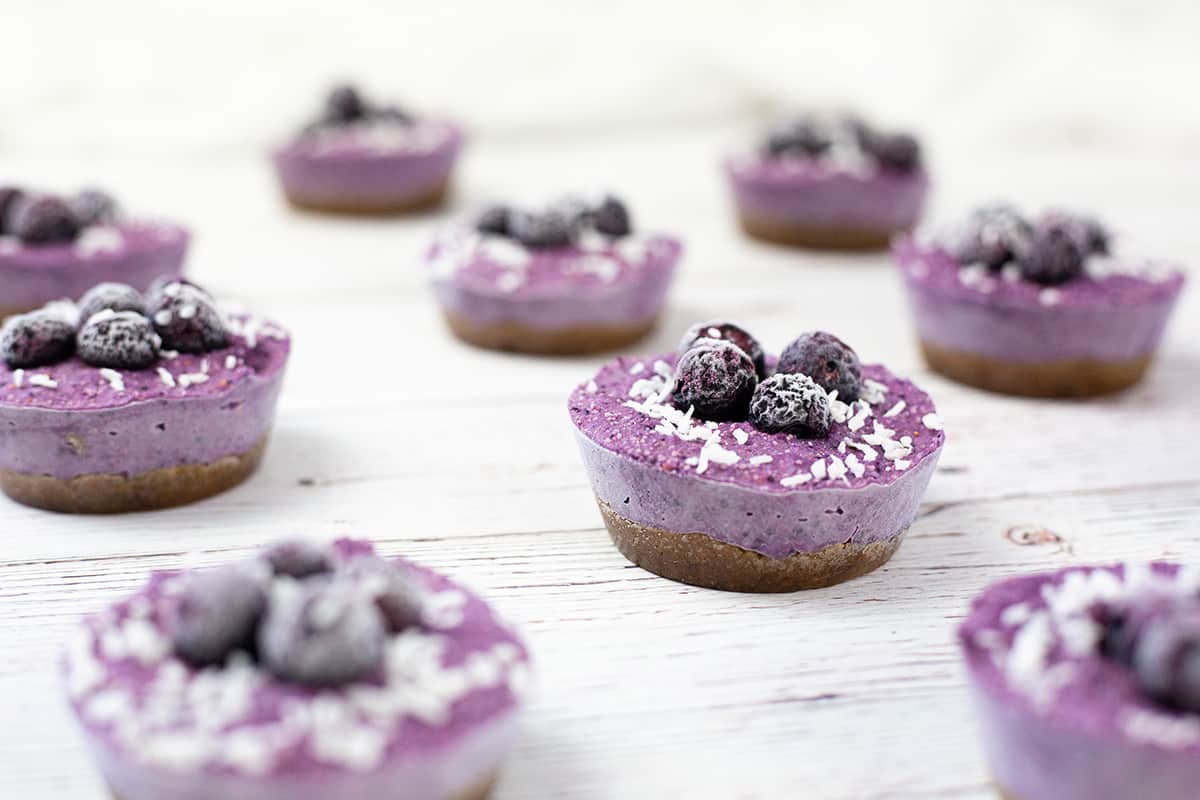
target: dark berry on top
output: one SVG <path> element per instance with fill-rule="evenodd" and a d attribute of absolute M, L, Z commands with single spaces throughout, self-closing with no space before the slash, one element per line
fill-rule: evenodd
<path fill-rule="evenodd" d="M 1108 255 L 1110 251 L 1110 235 L 1106 227 L 1100 222 L 1093 218 L 1086 217 L 1081 220 L 1084 227 L 1086 244 L 1091 253 L 1099 255 Z"/>
<path fill-rule="evenodd" d="M 1082 275 L 1086 258 L 1088 254 L 1086 238 L 1082 237 L 1079 226 L 1072 220 L 1055 218 L 1042 221 L 1035 229 L 1031 248 L 1028 254 L 1021 262 L 1021 273 L 1024 278 L 1043 285 L 1056 285 L 1064 283 Z"/>
<path fill-rule="evenodd" d="M 749 420 L 754 427 L 767 433 L 786 432 L 802 438 L 822 438 L 828 435 L 831 423 L 831 416 L 828 394 L 807 375 L 779 373 L 759 383 L 751 399 Z"/>
<path fill-rule="evenodd" d="M 334 123 L 348 123 L 364 118 L 367 114 L 368 109 L 366 101 L 352 85 L 339 85 L 332 89 L 326 99 L 324 115 L 325 120 Z"/>
<path fill-rule="evenodd" d="M 40 310 L 8 318 L 0 330 L 0 355 L 10 368 L 27 368 L 47 365 L 62 360 L 70 355 L 75 346 L 75 328 L 73 324 L 56 314 L 44 310 Z"/>
<path fill-rule="evenodd" d="M 1013 207 L 1002 205 L 979 208 L 973 212 L 968 219 L 960 241 L 954 244 L 953 255 L 960 264 L 982 263 L 991 269 L 999 269 L 1009 262 L 1015 261 L 1020 262 L 1027 256 L 1032 246 L 1033 228 Z"/>
<path fill-rule="evenodd" d="M 762 347 L 754 337 L 742 328 L 730 322 L 713 321 L 694 325 L 686 331 L 681 340 L 678 349 L 680 356 L 702 339 L 716 339 L 728 341 L 743 350 L 752 360 L 756 373 L 760 379 L 766 377 L 765 355 Z"/>
<path fill-rule="evenodd" d="M 728 341 L 704 339 L 697 342 L 681 356 L 677 364 L 672 392 L 674 405 L 682 411 L 693 407 L 696 418 L 716 421 L 745 419 L 750 401 L 758 380 L 753 361 L 742 349 Z"/>
<path fill-rule="evenodd" d="M 572 220 L 560 211 L 551 209 L 541 212 L 511 211 L 508 220 L 509 234 L 526 247 L 535 248 L 561 247 L 570 244 L 574 232 Z"/>
<path fill-rule="evenodd" d="M 389 105 L 369 110 L 369 116 L 373 119 L 396 122 L 403 124 L 411 124 L 414 120 L 414 116 L 406 110 L 394 105 Z"/>
<path fill-rule="evenodd" d="M 280 542 L 267 548 L 262 555 L 274 574 L 300 579 L 332 572 L 334 568 L 333 552 L 327 544 L 299 539 Z"/>
<path fill-rule="evenodd" d="M 118 214 L 118 208 L 114 199 L 106 193 L 95 189 L 87 189 L 78 193 L 69 201 L 69 205 L 79 225 L 84 228 L 91 225 L 108 224 L 114 222 Z"/>
<path fill-rule="evenodd" d="M 197 667 L 222 663 L 233 651 L 253 649 L 256 629 L 264 612 L 266 598 L 263 583 L 257 575 L 241 566 L 229 566 L 209 570 L 197 571 L 179 579 L 184 583 L 175 597 L 168 618 L 168 626 L 176 654 Z"/>
<path fill-rule="evenodd" d="M 593 227 L 600 233 L 613 237 L 621 237 L 629 235 L 632 231 L 632 224 L 630 215 L 626 206 L 622 201 L 612 196 L 607 196 L 594 211 L 591 218 Z"/>
<path fill-rule="evenodd" d="M 277 583 L 257 637 L 259 657 L 263 665 L 277 677 L 287 681 L 316 686 L 336 686 L 367 676 L 378 668 L 382 661 L 387 634 L 383 617 L 371 599 L 349 581 L 316 579 L 299 582 Z"/>
<path fill-rule="evenodd" d="M 185 352 L 203 352 L 222 348 L 227 345 L 228 337 L 223 319 L 207 294 L 185 283 L 173 282 L 165 285 L 149 302 L 148 312 L 164 348 Z"/>
<path fill-rule="evenodd" d="M 839 400 L 848 403 L 858 399 L 862 384 L 860 363 L 856 352 L 834 335 L 822 331 L 804 333 L 785 348 L 778 361 L 777 372 L 805 374 L 828 392 L 837 391 Z"/>
<path fill-rule="evenodd" d="M 919 166 L 921 159 L 919 142 L 912 136 L 905 133 L 894 133 L 894 134 L 871 132 L 860 139 L 863 149 L 877 161 L 882 168 L 899 172 L 911 172 Z"/>
<path fill-rule="evenodd" d="M 487 207 L 477 218 L 475 226 L 477 231 L 483 233 L 504 236 L 509 234 L 509 218 L 510 212 L 507 207 L 500 205 Z"/>
<path fill-rule="evenodd" d="M 1142 630 L 1133 651 L 1133 670 L 1139 686 L 1148 694 L 1159 702 L 1176 709 L 1193 712 L 1200 711 L 1200 610 L 1193 608 L 1185 610 L 1178 609 L 1173 613 L 1160 615 Z"/>
<path fill-rule="evenodd" d="M 364 555 L 353 559 L 343 567 L 342 573 L 358 585 L 360 589 L 373 599 L 384 619 L 390 632 L 394 633 L 421 624 L 423 607 L 422 594 L 413 577 L 404 568 L 379 556 Z"/>
<path fill-rule="evenodd" d="M 61 199 L 50 195 L 24 198 L 17 204 L 12 216 L 12 233 L 26 243 L 37 244 L 58 243 L 71 241 L 79 234 L 80 226 L 68 204 Z"/>
<path fill-rule="evenodd" d="M 10 218 L 10 213 L 14 210 L 23 196 L 23 191 L 15 187 L 4 186 L 0 186 L 0 236 L 10 232 L 10 224 L 6 221 Z"/>
<path fill-rule="evenodd" d="M 85 323 L 95 314 L 103 310 L 128 311 L 144 314 L 146 309 L 145 299 L 139 291 L 129 285 L 113 282 L 106 282 L 95 286 L 83 295 L 79 302 L 79 319 Z"/>
<path fill-rule="evenodd" d="M 130 311 L 117 312 L 104 310 L 91 317 L 77 333 L 77 349 L 80 359 L 91 366 L 133 370 L 143 369 L 155 363 L 158 359 L 160 340 L 149 320 L 141 314 Z"/>
<path fill-rule="evenodd" d="M 819 121 L 805 118 L 798 118 L 775 125 L 768 133 L 764 151 L 771 157 L 794 156 L 811 158 L 823 154 L 832 146 L 831 135 Z"/>

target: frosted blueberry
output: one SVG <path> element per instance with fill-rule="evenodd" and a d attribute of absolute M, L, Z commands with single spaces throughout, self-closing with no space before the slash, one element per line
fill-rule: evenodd
<path fill-rule="evenodd" d="M 759 383 L 751 399 L 749 419 L 754 427 L 767 433 L 786 432 L 802 438 L 823 438 L 828 434 L 831 422 L 830 406 L 827 393 L 807 375 L 779 373 Z"/>
<path fill-rule="evenodd" d="M 248 650 L 253 647 L 255 631 L 264 611 L 266 599 L 262 581 L 255 573 L 240 565 L 193 572 L 182 578 L 183 585 L 168 613 L 168 626 L 176 655 L 197 666 L 222 663 L 235 650 Z"/>
<path fill-rule="evenodd" d="M 372 598 L 383 617 L 389 630 L 394 633 L 421 623 L 423 606 L 422 595 L 416 581 L 404 568 L 379 556 L 364 555 L 353 559 L 342 568 L 343 574 L 356 583 L 362 591 Z"/>
<path fill-rule="evenodd" d="M 59 361 L 69 356 L 73 350 L 75 342 L 75 327 L 59 315 L 43 310 L 10 317 L 0 329 L 0 355 L 10 368 L 25 368 L 42 366 Z"/>
<path fill-rule="evenodd" d="M 862 384 L 860 362 L 854 350 L 832 334 L 821 331 L 804 333 L 786 347 L 780 357 L 777 369 L 778 373 L 798 373 L 809 377 L 828 392 L 837 391 L 839 400 L 848 403 L 858 399 Z"/>
<path fill-rule="evenodd" d="M 165 348 L 182 352 L 203 352 L 223 348 L 227 343 L 227 334 L 224 321 L 207 293 L 187 283 L 177 281 L 165 284 L 149 301 L 147 312 Z"/>
<path fill-rule="evenodd" d="M 134 370 L 144 369 L 157 361 L 160 344 L 160 340 L 149 320 L 137 312 L 103 310 L 86 321 L 77 334 L 76 345 L 79 357 L 90 366 Z"/>
<path fill-rule="evenodd" d="M 79 319 L 85 322 L 98 312 L 106 309 L 114 311 L 131 311 L 144 315 L 146 308 L 145 299 L 139 291 L 128 285 L 112 282 L 106 282 L 95 286 L 83 295 L 79 302 Z"/>
<path fill-rule="evenodd" d="M 11 216 L 11 232 L 26 243 L 41 244 L 58 243 L 71 241 L 79 234 L 80 226 L 68 204 L 58 197 L 43 195 L 34 197 L 26 197 L 17 202 Z"/>
<path fill-rule="evenodd" d="M 758 381 L 753 361 L 742 349 L 728 341 L 702 338 L 681 356 L 677 364 L 672 392 L 674 405 L 683 411 L 693 407 L 696 418 L 715 421 L 744 419 L 753 393 Z"/>
<path fill-rule="evenodd" d="M 728 341 L 738 347 L 752 359 L 757 375 L 761 379 L 766 376 L 765 354 L 759 342 L 744 329 L 732 323 L 717 320 L 694 325 L 686 331 L 680 342 L 677 352 L 682 355 L 701 339 L 715 339 Z"/>
<path fill-rule="evenodd" d="M 267 548 L 262 555 L 274 574 L 299 579 L 330 572 L 335 568 L 332 550 L 327 544 L 298 539 L 280 542 Z"/>

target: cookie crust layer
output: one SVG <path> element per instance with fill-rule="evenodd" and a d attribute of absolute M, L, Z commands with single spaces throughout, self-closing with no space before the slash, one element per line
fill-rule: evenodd
<path fill-rule="evenodd" d="M 789 592 L 832 586 L 866 574 L 885 564 L 899 547 L 905 531 L 886 539 L 863 543 L 836 543 L 814 552 L 797 553 L 785 558 L 777 559 L 720 541 L 701 533 L 681 533 L 636 523 L 618 514 L 604 500 L 597 500 L 598 505 L 613 542 L 621 553 L 633 563 L 662 577 L 692 585 L 729 591 L 767 593 Z"/>
<path fill-rule="evenodd" d="M 285 185 L 284 192 L 289 205 L 300 211 L 363 216 L 387 216 L 433 210 L 444 205 L 450 194 L 450 181 L 444 181 L 434 187 L 414 193 L 399 191 L 392 196 L 381 197 L 357 194 L 351 189 L 339 194 L 324 193 L 319 195 L 307 193 L 298 187 Z"/>
<path fill-rule="evenodd" d="M 756 239 L 788 246 L 835 250 L 860 251 L 873 251 L 887 248 L 893 236 L 908 231 L 904 228 L 897 229 L 873 228 L 862 226 L 830 225 L 804 225 L 789 221 L 777 220 L 742 210 L 738 216 L 740 224 L 746 234 Z"/>
<path fill-rule="evenodd" d="M 450 330 L 461 340 L 469 344 L 488 349 L 540 355 L 582 355 L 614 350 L 639 341 L 651 332 L 657 323 L 658 314 L 642 322 L 607 325 L 599 324 L 581 325 L 558 328 L 536 328 L 512 321 L 475 322 L 460 314 L 446 310 L 444 315 Z"/>

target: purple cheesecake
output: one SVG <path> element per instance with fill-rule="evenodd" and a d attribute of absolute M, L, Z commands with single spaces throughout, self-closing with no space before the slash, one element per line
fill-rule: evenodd
<path fill-rule="evenodd" d="M 464 140 L 462 128 L 448 121 L 429 117 L 416 117 L 395 107 L 371 105 L 351 87 L 343 86 L 331 91 L 320 118 L 272 152 L 272 158 L 286 198 L 296 208 L 326 212 L 357 214 L 394 214 L 428 209 L 441 205 L 449 191 L 452 170 Z"/>
<path fill-rule="evenodd" d="M 434 292 L 452 333 L 471 344 L 492 349 L 544 354 L 582 354 L 614 349 L 641 340 L 656 325 L 683 246 L 677 238 L 634 231 L 625 204 L 610 196 L 596 205 L 574 200 L 536 213 L 497 206 L 484 211 L 472 226 L 457 226 L 441 235 L 426 254 Z"/>
<path fill-rule="evenodd" d="M 444 576 L 402 559 L 383 559 L 367 541 L 339 540 L 331 545 L 285 542 L 246 562 L 203 570 L 155 572 L 140 591 L 84 621 L 66 649 L 63 674 L 70 704 L 99 769 L 117 800 L 477 800 L 486 796 L 515 737 L 522 694 L 528 684 L 528 656 L 523 643 L 483 600 Z"/>
<path fill-rule="evenodd" d="M 125 218 L 108 196 L 93 190 L 65 198 L 0 186 L 0 319 L 37 308 L 52 300 L 77 297 L 97 283 L 120 282 L 145 291 L 156 279 L 180 276 L 189 237 L 184 229 L 174 224 Z"/>
<path fill-rule="evenodd" d="M 801 117 L 776 124 L 756 151 L 728 157 L 724 165 L 741 225 L 749 236 L 781 244 L 832 249 L 879 249 L 887 246 L 893 235 L 912 229 L 920 217 L 929 183 L 916 139 L 907 134 L 882 132 L 854 117 Z"/>
<path fill-rule="evenodd" d="M 1053 211 L 1032 222 L 1010 208 L 1001 206 L 977 210 L 965 225 L 937 236 L 906 237 L 895 244 L 894 255 L 907 290 L 922 350 L 931 368 L 962 383 L 1009 394 L 1046 397 L 1092 396 L 1124 389 L 1140 381 L 1150 365 L 1185 278 L 1179 270 L 1117 252 L 1108 232 L 1091 219 Z"/>
<path fill-rule="evenodd" d="M 934 471 L 944 440 L 941 421 L 928 394 L 880 365 L 860 365 L 853 351 L 833 336 L 819 332 L 802 335 L 776 359 L 766 357 L 753 338 L 729 322 L 697 325 L 685 336 L 679 352 L 650 358 L 618 357 L 573 391 L 567 404 L 589 479 L 613 543 L 633 562 L 664 577 L 696 585 L 739 591 L 788 591 L 832 585 L 869 572 L 886 562 L 898 547 Z"/>
<path fill-rule="evenodd" d="M 1001 791 L 1008 800 L 1192 800 L 1200 783 L 1200 575 L 1194 569 L 1156 564 L 1076 568 L 1006 580 L 989 587 L 975 602 L 959 634 L 981 727 L 988 764 Z"/>
<path fill-rule="evenodd" d="M 240 483 L 255 471 L 266 445 L 290 347 L 289 335 L 272 322 L 242 314 L 223 317 L 211 304 L 211 299 L 194 285 L 168 281 L 145 300 L 131 287 L 108 283 L 85 295 L 80 304 L 55 303 L 40 311 L 9 318 L 0 336 L 0 489 L 19 502 L 44 509 L 76 513 L 110 513 L 168 507 L 208 497 Z M 125 300 L 141 312 L 120 305 Z"/>

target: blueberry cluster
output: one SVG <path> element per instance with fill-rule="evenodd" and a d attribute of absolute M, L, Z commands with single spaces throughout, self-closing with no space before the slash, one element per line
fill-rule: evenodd
<path fill-rule="evenodd" d="M 28 368 L 48 365 L 64 359 L 76 352 L 82 361 L 92 366 L 132 370 L 144 369 L 157 362 L 162 349 L 190 352 L 204 352 L 224 347 L 228 343 L 225 324 L 211 297 L 196 285 L 180 280 L 169 280 L 154 286 L 147 298 L 132 287 L 117 283 L 103 283 L 92 288 L 78 301 L 76 313 L 68 313 L 61 303 L 53 303 L 42 309 L 9 318 L 0 331 L 0 356 L 10 368 Z"/>
<path fill-rule="evenodd" d="M 952 255 L 963 265 L 982 264 L 993 270 L 999 270 L 1010 264 L 1016 266 L 1023 278 L 1047 286 L 1062 284 L 1083 274 L 1087 257 L 1109 253 L 1109 237 L 1105 228 L 1096 220 L 1083 216 L 1061 212 L 1049 212 L 1030 222 L 1011 206 L 996 205 L 979 208 L 971 214 L 960 237 L 951 246 Z"/>
<path fill-rule="evenodd" d="M 847 403 L 858 398 L 862 383 L 861 369 L 856 352 L 832 335 L 821 331 L 802 334 L 785 348 L 774 375 L 768 376 L 762 345 L 746 331 L 730 322 L 716 321 L 692 326 L 681 340 L 672 391 L 672 403 L 681 410 L 691 410 L 698 419 L 717 421 L 748 420 L 754 427 L 767 433 L 786 432 L 802 438 L 822 438 L 828 434 L 831 424 L 830 393 L 836 391 L 839 399 Z"/>
<path fill-rule="evenodd" d="M 1131 668 L 1138 684 L 1147 694 L 1163 705 L 1183 711 L 1200 712 L 1200 604 L 1160 598 L 1150 598 L 1104 620 L 1106 632 L 1103 643 L 1103 651 L 1105 655 Z"/>
<path fill-rule="evenodd" d="M 804 115 L 793 117 L 776 124 L 769 131 L 761 150 L 771 158 L 787 157 L 811 159 L 823 156 L 838 148 L 851 148 L 875 162 L 881 169 L 901 173 L 911 173 L 921 166 L 921 154 L 919 144 L 913 136 L 907 133 L 882 131 L 858 117 L 848 116 L 831 118 Z"/>
<path fill-rule="evenodd" d="M 607 196 L 598 204 L 591 204 L 575 199 L 561 201 L 541 211 L 532 211 L 504 206 L 493 206 L 486 209 L 476 218 L 475 229 L 484 234 L 508 237 L 529 248 L 546 248 L 567 246 L 588 230 L 613 238 L 625 237 L 632 232 L 632 221 L 626 205 L 618 198 Z"/>
<path fill-rule="evenodd" d="M 111 223 L 118 218 L 118 208 L 111 196 L 98 190 L 88 189 L 67 198 L 47 193 L 37 193 L 14 187 L 0 187 L 0 235 L 16 236 L 25 244 L 48 244 L 74 241 L 81 230 L 91 225 Z"/>
<path fill-rule="evenodd" d="M 367 677 L 381 666 L 388 636 L 421 624 L 421 595 L 410 575 L 393 563 L 374 555 L 360 555 L 340 563 L 330 547 L 302 541 L 290 541 L 273 546 L 248 563 L 188 573 L 172 598 L 166 619 L 176 655 L 197 667 L 223 664 L 235 651 L 247 654 L 280 680 L 312 686 L 336 686 Z"/>
<path fill-rule="evenodd" d="M 322 108 L 315 120 L 304 128 L 304 133 L 312 133 L 362 122 L 381 121 L 390 121 L 402 124 L 411 124 L 415 118 L 409 112 L 395 105 L 381 105 L 373 103 L 364 97 L 356 87 L 346 84 L 334 86 L 327 95 Z"/>

